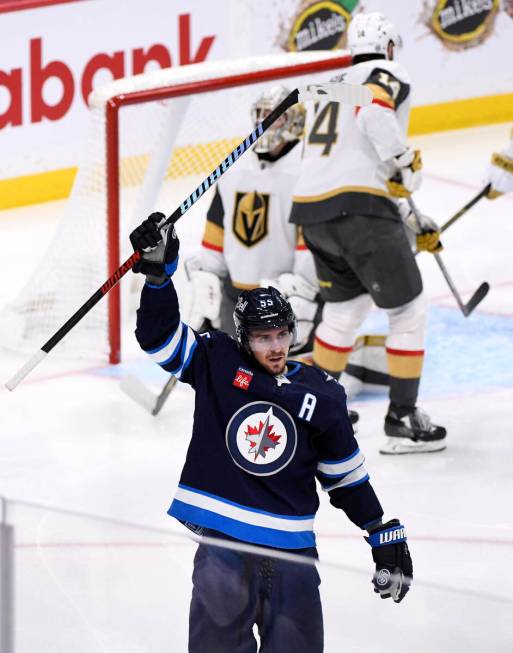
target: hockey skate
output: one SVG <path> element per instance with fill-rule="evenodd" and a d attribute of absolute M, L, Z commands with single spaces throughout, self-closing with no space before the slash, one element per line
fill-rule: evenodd
<path fill-rule="evenodd" d="M 399 412 L 391 407 L 386 415 L 384 429 L 388 437 L 387 442 L 378 450 L 383 454 L 393 454 L 424 453 L 440 451 L 446 448 L 446 431 L 444 427 L 433 424 L 427 414 L 416 406 L 407 412 Z"/>

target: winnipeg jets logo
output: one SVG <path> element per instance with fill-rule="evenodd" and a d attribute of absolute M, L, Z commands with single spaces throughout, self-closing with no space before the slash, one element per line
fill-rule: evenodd
<path fill-rule="evenodd" d="M 232 417 L 226 429 L 226 445 L 233 460 L 236 464 L 247 472 L 256 475 L 262 476 L 275 474 L 288 465 L 295 452 L 297 444 L 297 436 L 296 427 L 292 418 L 287 412 L 277 405 L 266 402 L 251 402 L 238 410 Z"/>
<path fill-rule="evenodd" d="M 272 416 L 272 408 L 270 408 L 266 416 L 266 419 L 264 423 L 260 420 L 258 427 L 247 426 L 246 439 L 250 444 L 249 454 L 254 454 L 254 462 L 260 456 L 265 459 L 268 451 L 276 448 L 282 436 L 273 432 L 273 425 L 269 423 Z"/>
<path fill-rule="evenodd" d="M 239 312 L 244 312 L 244 311 L 248 304 L 248 301 L 243 300 L 242 296 L 237 299 L 236 310 L 241 311 Z"/>

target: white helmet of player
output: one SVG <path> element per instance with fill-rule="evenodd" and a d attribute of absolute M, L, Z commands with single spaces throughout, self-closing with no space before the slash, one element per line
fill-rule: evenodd
<path fill-rule="evenodd" d="M 381 54 L 388 58 L 388 46 L 391 41 L 397 47 L 402 47 L 402 40 L 395 27 L 382 13 L 375 12 L 357 14 L 351 21 L 348 28 L 347 44 L 353 56 L 361 54 Z"/>
<path fill-rule="evenodd" d="M 295 104 L 276 120 L 260 138 L 253 149 L 257 153 L 266 153 L 271 152 L 277 147 L 287 142 L 299 139 L 303 134 L 305 122 L 305 110 L 302 104 Z M 255 126 L 259 123 L 290 94 L 290 90 L 286 87 L 282 85 L 276 85 L 263 92 L 261 96 L 254 102 L 251 108 L 251 117 Z"/>

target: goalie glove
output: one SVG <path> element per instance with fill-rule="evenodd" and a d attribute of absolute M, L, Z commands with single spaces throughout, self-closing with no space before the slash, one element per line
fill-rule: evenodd
<path fill-rule="evenodd" d="M 220 328 L 220 315 L 222 295 L 221 286 L 221 280 L 216 274 L 200 269 L 199 257 L 191 257 L 185 261 L 185 267 L 188 278 L 190 282 L 191 296 L 190 312 L 188 322 L 191 327 L 196 330 L 202 329 L 206 320 L 209 320 L 214 328 Z"/>
<path fill-rule="evenodd" d="M 142 251 L 142 257 L 132 268 L 135 273 L 141 273 L 146 275 L 148 281 L 159 285 L 172 276 L 177 269 L 178 261 L 179 241 L 173 225 L 169 224 L 163 227 L 166 218 L 165 214 L 158 212 L 154 212 L 135 229 L 130 235 L 130 240 L 134 250 Z"/>
<path fill-rule="evenodd" d="M 372 554 L 376 567 L 373 577 L 374 592 L 378 593 L 382 599 L 391 598 L 398 604 L 409 591 L 413 576 L 413 570 L 412 561 L 406 541 L 405 529 L 400 523 L 398 519 L 393 519 L 385 523 L 370 529 L 369 536 L 365 538 L 372 548 Z"/>
<path fill-rule="evenodd" d="M 272 286 L 281 292 L 288 300 L 296 317 L 297 323 L 297 334 L 296 343 L 291 351 L 295 351 L 300 349 L 307 343 L 314 325 L 314 318 L 318 309 L 318 305 L 315 299 L 319 290 L 299 274 L 287 273 L 283 273 L 275 280 L 263 279 L 259 283 L 263 287 Z"/>
<path fill-rule="evenodd" d="M 408 197 L 420 187 L 422 179 L 422 172 L 421 174 L 422 163 L 420 151 L 407 147 L 401 154 L 393 158 L 392 162 L 396 168 L 396 172 L 391 179 L 387 180 L 387 186 L 391 195 L 395 197 Z"/>
<path fill-rule="evenodd" d="M 400 199 L 397 203 L 399 213 L 403 222 L 415 235 L 415 244 L 418 251 L 426 251 L 430 253 L 439 253 L 444 250 L 440 239 L 441 231 L 437 224 L 430 218 L 426 216 L 422 215 L 422 225 L 419 225 L 417 220 L 406 199 Z"/>

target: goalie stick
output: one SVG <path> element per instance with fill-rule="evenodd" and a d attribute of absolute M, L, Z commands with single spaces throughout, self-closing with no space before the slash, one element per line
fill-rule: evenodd
<path fill-rule="evenodd" d="M 156 394 L 149 388 L 145 384 L 140 378 L 132 374 L 122 376 L 120 384 L 120 389 L 133 400 L 144 408 L 154 416 L 158 414 L 172 392 L 176 385 L 177 379 L 172 376 L 168 379 L 158 394 Z M 205 319 L 196 331 L 200 333 L 211 330 L 213 327 L 209 319 Z"/>
<path fill-rule="evenodd" d="M 137 377 L 131 374 L 122 377 L 120 387 L 129 397 L 144 408 L 154 416 L 158 414 L 176 385 L 177 381 L 176 377 L 170 376 L 158 395 L 154 393 Z"/>
<path fill-rule="evenodd" d="M 490 287 L 486 281 L 482 283 L 473 294 L 468 302 L 464 304 L 460 295 L 440 255 L 436 251 L 433 255 L 461 311 L 465 317 L 468 317 L 470 314 L 485 297 L 489 291 Z M 423 227 L 422 216 L 411 197 L 408 197 L 407 200 L 417 223 L 420 229 Z"/>
<path fill-rule="evenodd" d="M 322 84 L 313 84 L 296 88 L 272 111 L 255 128 L 179 206 L 166 220 L 164 225 L 174 223 L 186 213 L 211 186 L 247 151 L 274 122 L 294 104 L 304 101 L 335 101 L 354 106 L 365 106 L 372 102 L 373 94 L 366 86 L 342 82 L 329 82 Z M 19 384 L 87 313 L 103 298 L 140 259 L 143 253 L 136 250 L 105 282 L 53 335 L 5 384 L 10 391 L 14 390 Z"/>

